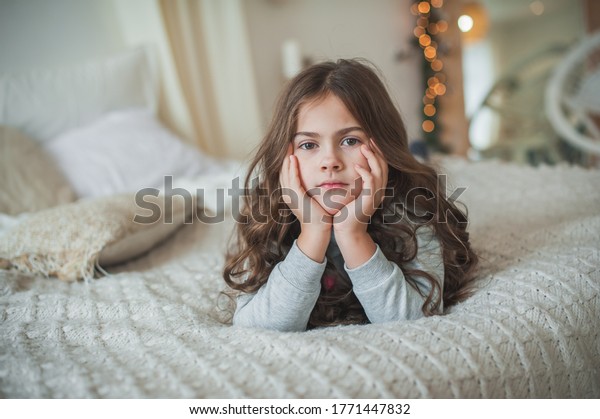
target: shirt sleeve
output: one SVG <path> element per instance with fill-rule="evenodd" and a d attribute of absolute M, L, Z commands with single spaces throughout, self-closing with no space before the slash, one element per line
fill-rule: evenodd
<path fill-rule="evenodd" d="M 270 275 L 267 282 L 254 294 L 241 294 L 237 299 L 237 306 L 233 319 L 234 326 L 269 329 L 281 331 L 305 331 L 310 315 L 319 296 L 321 286 L 320 281 L 326 266 L 326 260 L 322 263 L 317 263 L 305 255 L 295 242 L 284 260 L 275 266 Z"/>
<path fill-rule="evenodd" d="M 353 284 L 353 290 L 364 309 L 369 320 L 374 323 L 403 320 L 411 320 L 423 317 L 422 306 L 431 290 L 431 286 L 428 280 L 420 276 L 411 277 L 419 289 L 421 293 L 407 282 L 403 273 L 396 263 L 388 261 L 378 245 L 375 253 L 367 262 L 356 268 L 346 270 Z M 440 244 L 432 229 L 420 228 L 417 232 L 417 241 L 418 249 L 416 257 L 407 264 L 407 268 L 422 270 L 432 275 L 443 288 L 444 268 Z M 444 309 L 440 305 L 440 310 Z"/>

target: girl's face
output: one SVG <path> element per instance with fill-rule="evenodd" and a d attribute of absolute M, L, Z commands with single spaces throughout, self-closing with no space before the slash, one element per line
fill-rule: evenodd
<path fill-rule="evenodd" d="M 301 181 L 308 194 L 314 198 L 328 213 L 333 215 L 341 208 L 356 198 L 362 190 L 362 180 L 354 167 L 356 163 L 369 171 L 369 166 L 366 159 L 360 150 L 361 144 L 369 144 L 369 138 L 364 130 L 337 96 L 329 93 L 325 98 L 313 100 L 301 105 L 295 134 L 293 140 L 293 154 L 297 157 L 299 164 Z"/>

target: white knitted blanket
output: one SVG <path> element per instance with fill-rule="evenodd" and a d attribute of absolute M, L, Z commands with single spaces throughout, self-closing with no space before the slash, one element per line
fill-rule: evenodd
<path fill-rule="evenodd" d="M 487 162 L 474 164 L 456 160 L 444 160 L 452 186 L 468 188 L 459 199 L 468 204 L 473 244 L 482 259 L 476 295 L 450 310 L 447 315 L 407 322 L 330 328 L 302 333 L 283 333 L 232 328 L 214 319 L 217 297 L 223 286 L 221 276 L 224 242 L 232 225 L 231 221 L 215 225 L 196 224 L 184 227 L 176 237 L 142 258 L 119 268 L 113 275 L 89 282 L 70 283 L 0 271 L 0 397 L 11 398 L 220 398 L 224 397 L 411 398 L 600 397 L 600 172 L 562 166 L 538 169 Z"/>

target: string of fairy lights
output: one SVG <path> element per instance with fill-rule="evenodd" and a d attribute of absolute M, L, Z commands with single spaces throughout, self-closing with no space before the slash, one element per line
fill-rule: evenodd
<path fill-rule="evenodd" d="M 443 71 L 444 65 L 440 51 L 439 34 L 444 33 L 448 28 L 448 22 L 440 17 L 443 0 L 416 0 L 411 6 L 411 13 L 417 17 L 413 33 L 422 51 L 423 57 L 423 72 L 426 83 L 423 99 L 423 117 L 422 128 L 425 133 L 425 140 L 432 146 L 439 146 L 439 140 L 436 133 L 438 126 L 437 122 L 438 106 L 438 98 L 446 93 L 446 76 Z"/>

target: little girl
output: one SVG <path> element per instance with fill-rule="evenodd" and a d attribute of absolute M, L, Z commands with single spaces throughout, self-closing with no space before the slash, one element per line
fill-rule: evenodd
<path fill-rule="evenodd" d="M 233 325 L 288 331 L 299 331 L 327 325 L 373 323 L 413 319 L 442 313 L 444 309 L 466 297 L 477 259 L 470 246 L 466 217 L 441 190 L 435 170 L 417 161 L 409 152 L 404 124 L 379 77 L 368 65 L 356 60 L 341 60 L 313 65 L 291 80 L 280 97 L 270 127 L 249 169 L 241 217 L 237 224 L 237 245 L 227 258 L 223 277 L 230 288 L 239 291 Z"/>

